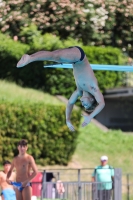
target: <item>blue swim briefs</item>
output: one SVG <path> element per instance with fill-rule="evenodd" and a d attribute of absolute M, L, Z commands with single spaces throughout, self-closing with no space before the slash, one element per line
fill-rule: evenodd
<path fill-rule="evenodd" d="M 25 188 L 23 186 L 22 188 L 22 183 L 20 182 L 11 182 L 12 185 L 20 191 L 21 191 Z M 25 186 L 28 187 L 26 186 L 31 186 L 31 183 L 29 183 Z"/>

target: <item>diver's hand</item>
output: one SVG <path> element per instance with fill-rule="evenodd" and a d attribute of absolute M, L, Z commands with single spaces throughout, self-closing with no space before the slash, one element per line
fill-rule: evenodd
<path fill-rule="evenodd" d="M 84 120 L 82 124 L 82 127 L 84 127 L 89 124 L 92 118 L 88 115 L 82 115 L 84 114 L 80 115 L 84 117 Z"/>
<path fill-rule="evenodd" d="M 67 120 L 66 123 L 70 131 L 74 132 L 75 130 L 75 129 L 70 120 Z"/>

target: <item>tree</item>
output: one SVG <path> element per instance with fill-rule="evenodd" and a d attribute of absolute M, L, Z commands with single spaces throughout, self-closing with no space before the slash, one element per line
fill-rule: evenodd
<path fill-rule="evenodd" d="M 48 0 L 7 0 L 1 2 L 0 7 L 0 27 L 2 32 L 9 34 L 13 37 L 15 35 L 19 35 L 19 40 L 23 38 L 19 34 L 22 27 L 27 27 L 34 23 L 38 28 L 41 32 L 41 34 L 45 34 L 46 32 L 51 33 L 58 36 L 62 39 L 69 37 L 73 38 L 84 43 L 84 45 L 107 46 L 112 46 L 121 48 L 124 52 L 130 54 L 128 55 L 133 56 L 133 27 L 132 23 L 133 19 L 133 0 L 83 0 L 54 0 L 56 1 Z"/>
<path fill-rule="evenodd" d="M 93 4 L 94 8 L 95 16 L 93 19 L 93 25 L 95 25 L 94 30 L 95 28 L 94 34 L 92 37 L 93 44 L 97 46 L 101 45 L 118 47 L 120 48 L 126 53 L 133 57 L 133 22 L 132 24 L 133 18 L 133 0 L 100 0 L 96 1 L 92 0 L 91 1 Z"/>
<path fill-rule="evenodd" d="M 86 21 L 87 21 L 85 12 L 84 11 L 84 3 L 82 3 L 82 0 L 74 1 L 76 0 L 59 0 L 61 1 L 55 0 L 56 1 L 48 0 L 22 0 L 9 0 L 5 1 L 2 1 L 0 12 L 0 16 L 2 19 L 0 25 L 2 32 L 5 32 L 10 34 L 11 36 L 18 35 L 20 31 L 21 27 L 26 27 L 30 25 L 31 23 L 35 23 L 38 27 L 39 30 L 42 30 L 42 34 L 46 33 L 47 32 L 52 33 L 58 35 L 60 35 L 61 38 L 74 37 L 75 39 L 82 40 L 82 38 L 86 38 L 87 34 L 92 32 L 92 30 L 91 26 L 86 25 Z"/>

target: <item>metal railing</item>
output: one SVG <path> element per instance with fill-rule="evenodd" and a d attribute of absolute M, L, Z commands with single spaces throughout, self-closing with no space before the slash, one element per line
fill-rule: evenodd
<path fill-rule="evenodd" d="M 133 173 L 126 173 L 128 174 L 123 174 L 122 177 L 122 200 L 132 200 L 133 198 Z"/>
<path fill-rule="evenodd" d="M 64 193 L 60 194 L 57 189 L 57 182 L 46 182 L 46 170 L 44 173 L 41 190 L 39 196 L 40 200 L 49 199 L 54 199 L 73 200 L 122 200 L 122 193 L 121 189 L 122 187 L 121 180 L 122 175 L 121 173 L 121 169 L 115 169 L 114 184 L 114 188 L 109 190 L 104 189 L 105 184 L 112 184 L 112 182 L 104 182 L 104 183 L 84 181 L 80 180 L 81 179 L 81 175 L 79 169 L 78 172 L 78 180 L 76 181 L 63 181 L 62 180 L 65 191 Z M 33 183 L 31 184 L 34 185 L 39 183 Z M 111 198 L 108 197 L 111 196 Z"/>
<path fill-rule="evenodd" d="M 64 193 L 60 194 L 58 192 L 54 183 L 50 183 L 47 182 L 43 183 L 43 193 L 41 199 L 56 199 L 73 200 L 103 200 L 109 199 L 108 195 L 111 195 L 112 192 L 112 200 L 114 200 L 113 195 L 113 190 L 108 190 L 107 192 L 104 190 L 100 190 L 97 188 L 101 188 L 102 184 L 100 183 L 79 182 L 81 183 L 75 182 L 64 182 L 63 184 L 65 191 Z M 104 184 L 106 184 L 105 182 Z M 103 198 L 104 195 L 104 199 Z"/>
<path fill-rule="evenodd" d="M 97 188 L 101 187 L 101 183 L 84 182 L 80 182 L 80 184 L 76 182 L 63 182 L 63 184 L 65 192 L 61 194 L 57 192 L 56 184 L 54 183 L 48 182 L 44 182 L 42 188 L 41 192 L 41 196 L 39 196 L 37 197 L 41 200 L 46 199 L 55 199 L 72 200 L 105 200 L 109 199 L 109 195 L 111 196 L 110 200 L 114 200 L 114 193 L 113 189 L 111 190 L 100 190 Z M 38 183 L 33 183 L 36 184 Z"/>

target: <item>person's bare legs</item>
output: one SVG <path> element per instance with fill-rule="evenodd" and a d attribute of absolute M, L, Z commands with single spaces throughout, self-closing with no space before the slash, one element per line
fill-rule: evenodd
<path fill-rule="evenodd" d="M 17 65 L 18 69 L 20 67 L 22 67 L 32 62 L 37 61 L 43 61 L 47 60 L 48 61 L 52 61 L 61 63 L 64 62 L 68 62 L 72 63 L 80 60 L 81 54 L 78 48 L 74 47 L 70 48 L 62 49 L 59 50 L 51 51 L 40 51 L 31 55 L 26 54 L 22 56 L 22 57 L 18 63 Z"/>
<path fill-rule="evenodd" d="M 23 200 L 22 196 L 22 192 L 17 189 L 15 189 L 16 195 L 16 199 L 19 200 Z"/>
<path fill-rule="evenodd" d="M 1 197 L 1 200 L 4 200 L 3 194 Z"/>
<path fill-rule="evenodd" d="M 24 188 L 22 192 L 22 194 L 23 200 L 31 200 L 32 192 L 32 190 L 31 186 L 28 186 Z"/>

